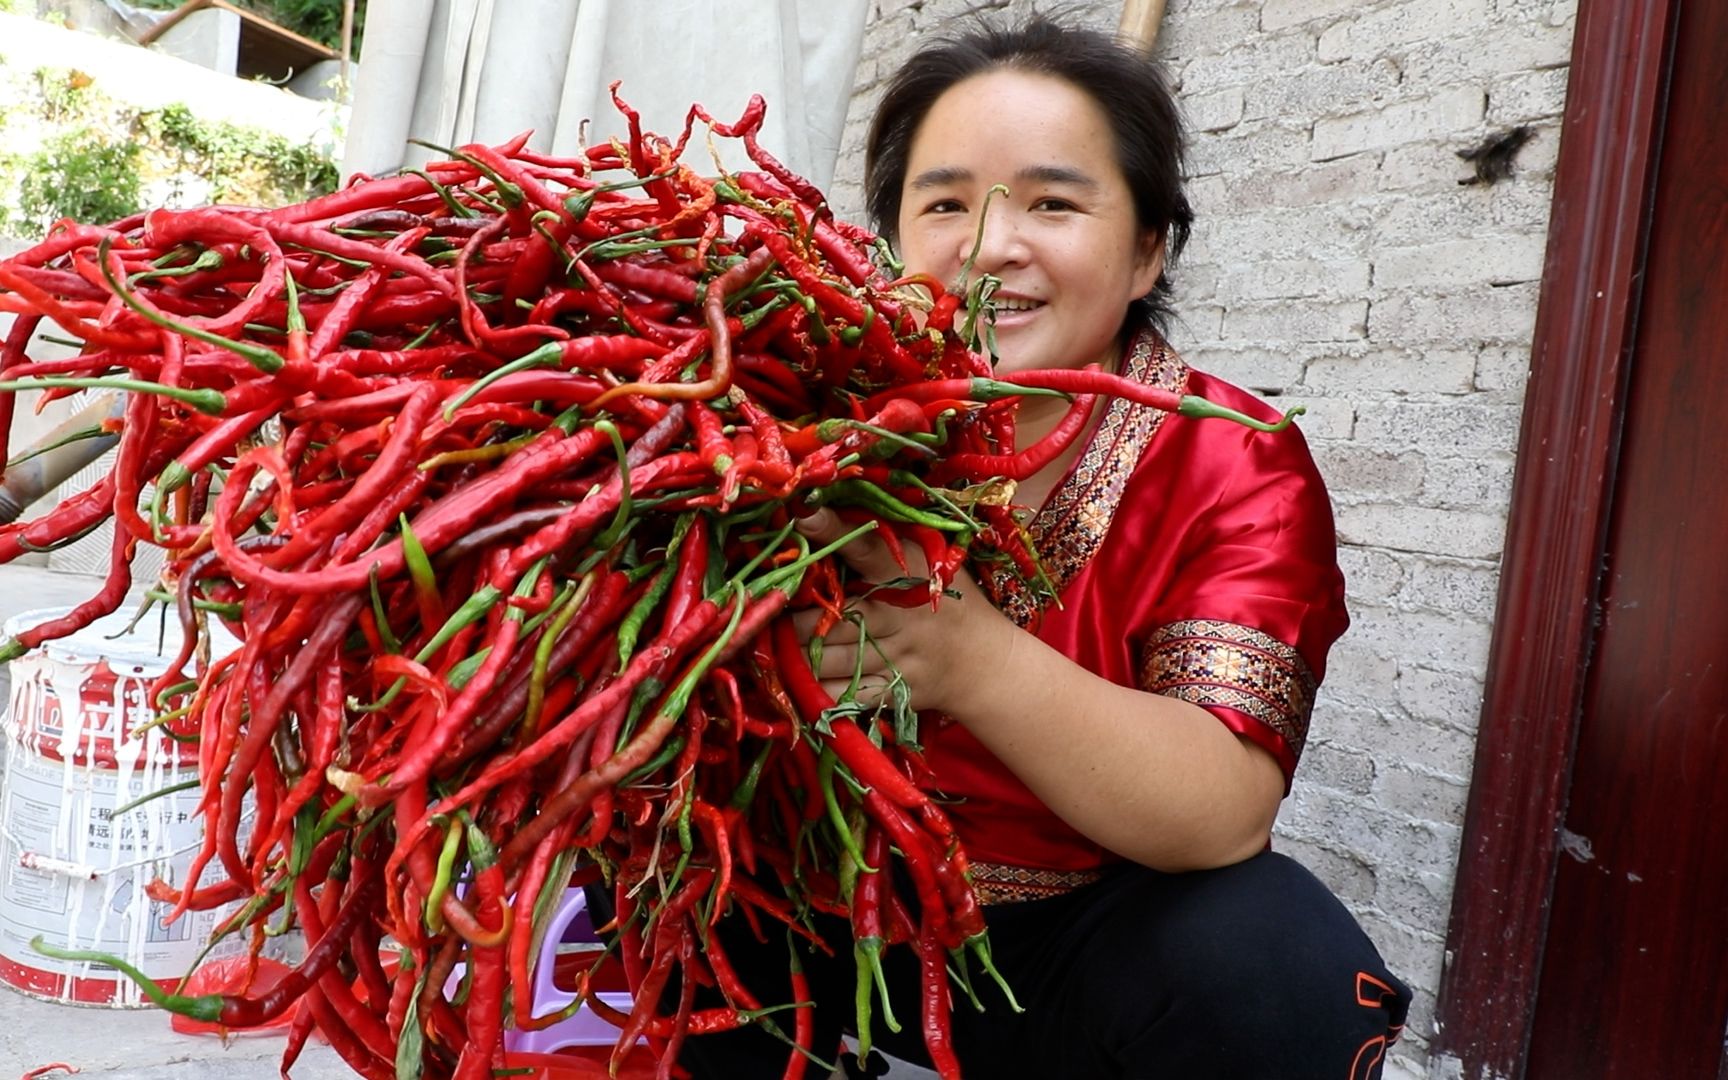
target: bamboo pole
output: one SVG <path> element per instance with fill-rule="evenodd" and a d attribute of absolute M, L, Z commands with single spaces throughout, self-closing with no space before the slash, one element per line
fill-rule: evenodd
<path fill-rule="evenodd" d="M 1119 34 L 1126 42 L 1148 53 L 1154 48 L 1167 0 L 1125 0 L 1119 24 Z"/>
<path fill-rule="evenodd" d="M 340 68 L 341 100 L 348 102 L 352 99 L 351 63 L 356 4 L 356 0 L 344 0 L 341 34 L 341 63 Z"/>

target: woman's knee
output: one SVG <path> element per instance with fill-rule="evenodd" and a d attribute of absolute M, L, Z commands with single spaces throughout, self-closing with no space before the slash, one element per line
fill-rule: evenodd
<path fill-rule="evenodd" d="M 1138 1030 L 1143 1052 L 1176 1053 L 1171 1041 L 1188 1041 L 1196 1060 L 1235 1059 L 1237 1069 L 1257 1060 L 1325 1062 L 1325 1075 L 1337 1075 L 1336 1061 L 1352 1059 L 1363 1045 L 1401 1025 L 1408 992 L 1385 968 L 1376 950 L 1350 913 L 1313 875 L 1290 859 L 1268 853 L 1232 867 L 1186 875 L 1147 875 L 1117 899 L 1096 954 L 1102 971 L 1096 1008 L 1116 1010 L 1118 1030 Z M 1302 1075 L 1286 1071 L 1267 1075 Z"/>

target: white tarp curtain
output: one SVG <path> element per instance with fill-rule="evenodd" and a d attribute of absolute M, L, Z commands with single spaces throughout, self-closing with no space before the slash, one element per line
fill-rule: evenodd
<path fill-rule="evenodd" d="M 495 144 L 531 128 L 534 148 L 561 155 L 628 130 L 607 95 L 610 83 L 621 79 L 620 96 L 641 113 L 644 128 L 674 139 L 692 102 L 701 103 L 719 122 L 735 121 L 754 92 L 769 103 L 760 143 L 791 168 L 826 189 L 833 176 L 869 0 L 370 0 L 342 173 L 386 174 L 439 156 L 407 141 L 416 137 L 446 147 L 475 142 Z M 711 158 L 699 129 L 684 160 L 699 171 L 712 171 Z M 718 140 L 727 169 L 751 168 L 736 140 Z"/>

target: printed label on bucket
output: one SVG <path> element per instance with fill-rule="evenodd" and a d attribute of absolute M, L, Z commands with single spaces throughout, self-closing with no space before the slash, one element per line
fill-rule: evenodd
<path fill-rule="evenodd" d="M 171 905 L 151 898 L 145 890 L 152 881 L 178 882 L 202 838 L 201 822 L 194 817 L 199 791 L 167 791 L 196 774 L 183 766 L 176 742 L 156 727 L 137 730 L 153 717 L 144 702 L 153 672 L 134 662 L 111 665 L 85 642 L 34 651 L 11 663 L 11 707 L 4 721 L 4 774 L 0 784 L 0 980 L 24 992 L 67 1001 L 121 1005 L 141 1005 L 145 999 L 133 983 L 105 965 L 60 961 L 39 954 L 29 946 L 35 935 L 62 947 L 115 953 L 158 981 L 176 981 L 193 967 L 214 926 L 232 909 L 188 913 L 169 926 L 161 924 Z M 243 947 L 237 940 L 212 955 Z"/>

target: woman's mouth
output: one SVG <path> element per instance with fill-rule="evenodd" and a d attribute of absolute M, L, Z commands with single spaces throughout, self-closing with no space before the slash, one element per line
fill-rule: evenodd
<path fill-rule="evenodd" d="M 990 299 L 989 305 L 994 315 L 999 318 L 1005 315 L 1032 311 L 1044 306 L 1044 302 L 1027 298 L 995 296 Z"/>

